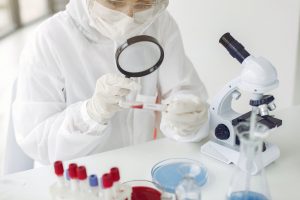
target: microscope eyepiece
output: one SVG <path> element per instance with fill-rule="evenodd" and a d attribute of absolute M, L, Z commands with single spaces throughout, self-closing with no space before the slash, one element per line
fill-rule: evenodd
<path fill-rule="evenodd" d="M 231 56 L 235 58 L 241 63 L 248 57 L 251 55 L 245 50 L 245 49 L 243 45 L 241 44 L 230 35 L 230 33 L 226 33 L 221 37 L 219 41 L 228 51 L 231 55 Z"/>

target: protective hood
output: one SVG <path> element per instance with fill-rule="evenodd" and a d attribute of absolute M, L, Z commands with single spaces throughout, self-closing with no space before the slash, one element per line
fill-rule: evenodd
<path fill-rule="evenodd" d="M 108 40 L 108 39 L 104 37 L 94 28 L 89 25 L 89 20 L 88 11 L 87 7 L 86 0 L 70 0 L 70 1 L 66 7 L 66 11 L 70 16 L 75 24 L 82 33 L 90 40 L 95 41 L 93 42 L 98 42 L 102 40 Z"/>
<path fill-rule="evenodd" d="M 106 40 L 110 40 L 98 31 L 95 27 L 91 26 L 87 3 L 85 2 L 88 0 L 70 0 L 70 1 L 66 7 L 66 11 L 70 16 L 78 28 L 88 39 L 97 42 Z M 158 16 L 154 19 L 156 20 Z M 154 22 L 155 21 L 151 22 L 154 23 Z"/>

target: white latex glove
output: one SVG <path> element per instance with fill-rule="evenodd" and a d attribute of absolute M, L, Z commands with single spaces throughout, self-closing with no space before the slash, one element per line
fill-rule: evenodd
<path fill-rule="evenodd" d="M 165 102 L 168 104 L 167 110 L 162 113 L 162 123 L 164 124 L 176 134 L 182 137 L 186 137 L 196 133 L 207 120 L 208 118 L 208 104 L 204 102 L 198 97 L 194 95 L 186 95 L 173 98 L 169 101 Z"/>
<path fill-rule="evenodd" d="M 127 96 L 131 91 L 138 90 L 139 84 L 132 80 L 119 75 L 113 74 L 105 74 L 97 80 L 96 87 L 93 97 L 87 102 L 87 113 L 91 118 L 99 123 L 104 124 L 108 122 L 110 118 L 114 117 L 114 114 L 122 109 L 119 104 L 123 97 Z"/>

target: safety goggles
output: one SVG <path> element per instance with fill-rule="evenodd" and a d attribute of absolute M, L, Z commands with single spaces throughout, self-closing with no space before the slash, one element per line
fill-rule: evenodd
<path fill-rule="evenodd" d="M 132 13 L 132 14 L 150 9 L 151 8 L 159 9 L 164 7 L 165 8 L 168 4 L 168 0 L 95 0 L 105 6 L 106 7 L 115 10 L 125 13 Z"/>

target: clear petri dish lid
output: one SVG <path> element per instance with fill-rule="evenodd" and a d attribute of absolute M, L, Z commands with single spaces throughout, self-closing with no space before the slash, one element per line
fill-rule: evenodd
<path fill-rule="evenodd" d="M 155 184 L 162 190 L 169 193 L 175 193 L 175 189 L 182 179 L 186 176 L 193 177 L 199 186 L 205 186 L 208 177 L 207 170 L 201 162 L 195 160 L 183 158 L 170 158 L 172 159 L 167 159 L 160 162 L 154 165 L 151 171 L 152 179 Z"/>

